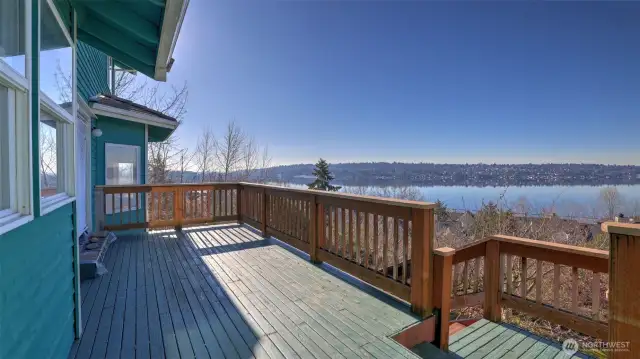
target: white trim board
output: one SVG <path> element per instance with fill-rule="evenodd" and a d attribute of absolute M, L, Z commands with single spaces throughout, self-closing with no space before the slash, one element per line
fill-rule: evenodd
<path fill-rule="evenodd" d="M 178 122 L 160 118 L 162 117 L 142 113 L 135 111 L 131 111 L 101 104 L 93 103 L 91 105 L 92 112 L 96 115 L 104 116 L 149 125 L 166 128 L 174 130 L 178 127 Z"/>
<path fill-rule="evenodd" d="M 166 75 L 169 70 L 172 54 L 176 44 L 189 2 L 189 0 L 167 0 L 165 6 L 165 12 L 163 18 L 156 61 L 154 79 L 160 81 L 166 81 Z"/>

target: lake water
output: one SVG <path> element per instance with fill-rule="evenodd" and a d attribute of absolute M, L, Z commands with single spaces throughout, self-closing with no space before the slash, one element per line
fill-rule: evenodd
<path fill-rule="evenodd" d="M 489 187 L 442 186 L 426 187 L 419 186 L 413 188 L 420 192 L 426 201 L 442 200 L 450 209 L 475 211 L 484 203 L 491 201 L 509 207 L 519 212 L 540 213 L 544 210 L 551 210 L 561 216 L 567 216 L 585 218 L 593 218 L 600 217 L 606 213 L 606 207 L 601 198 L 601 190 L 607 186 L 553 186 Z M 640 185 L 633 185 L 629 186 L 616 186 L 620 200 L 615 212 L 624 212 L 625 216 L 640 215 Z M 297 184 L 289 184 L 291 187 L 306 188 L 306 186 Z M 345 186 L 343 190 L 349 191 L 354 188 Z"/>

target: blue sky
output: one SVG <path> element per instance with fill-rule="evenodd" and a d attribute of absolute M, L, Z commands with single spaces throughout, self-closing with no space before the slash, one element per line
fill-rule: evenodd
<path fill-rule="evenodd" d="M 219 135 L 228 120 L 234 119 L 262 144 L 269 144 L 275 164 L 313 162 L 320 156 L 332 162 L 357 161 L 491 162 L 563 162 L 640 163 L 640 2 L 477 2 L 263 1 L 257 2 L 192 0 L 174 54 L 176 61 L 169 78 L 169 84 L 181 85 L 186 80 L 190 91 L 187 116 L 178 132 L 182 145 L 194 147 L 202 126 L 211 125 Z"/>

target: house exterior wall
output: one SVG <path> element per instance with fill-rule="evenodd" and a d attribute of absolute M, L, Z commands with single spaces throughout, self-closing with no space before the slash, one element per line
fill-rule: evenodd
<path fill-rule="evenodd" d="M 92 188 L 97 185 L 104 185 L 106 177 L 105 164 L 105 147 L 106 143 L 118 144 L 136 146 L 140 147 L 139 167 L 141 183 L 146 183 L 146 173 L 144 165 L 147 157 L 147 149 L 145 145 L 145 125 L 143 124 L 107 117 L 99 116 L 95 122 L 96 126 L 102 130 L 102 136 L 98 137 L 92 137 L 92 150 L 91 157 L 92 169 Z M 113 216 L 107 214 L 106 218 L 107 224 L 116 219 Z M 92 221 L 95 221 L 95 208 L 92 207 Z M 140 216 L 144 215 L 144 207 L 143 205 Z M 128 216 L 128 212 L 126 212 L 125 223 Z M 137 217 L 134 212 L 131 217 Z M 92 193 L 92 204 L 94 200 Z"/>
<path fill-rule="evenodd" d="M 0 358 L 65 358 L 74 339 L 74 258 L 73 254 L 74 234 L 73 202 L 0 236 Z"/>

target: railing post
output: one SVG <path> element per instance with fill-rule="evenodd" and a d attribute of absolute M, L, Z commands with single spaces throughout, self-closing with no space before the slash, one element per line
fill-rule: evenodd
<path fill-rule="evenodd" d="M 103 230 L 105 225 L 105 212 L 104 189 L 96 187 L 94 191 L 94 203 L 95 207 L 94 214 L 95 218 L 96 232 Z"/>
<path fill-rule="evenodd" d="M 312 194 L 310 202 L 310 208 L 309 231 L 308 231 L 310 238 L 310 258 L 311 262 L 316 263 L 321 263 L 318 259 L 318 254 L 319 242 L 324 232 L 323 230 L 324 226 L 323 220 L 324 218 L 324 212 L 322 208 L 322 204 L 317 203 L 317 196 Z"/>
<path fill-rule="evenodd" d="M 173 202 L 174 211 L 175 231 L 182 231 L 183 219 L 183 207 L 184 203 L 183 192 L 181 188 L 176 186 L 174 189 L 174 204 Z"/>
<path fill-rule="evenodd" d="M 262 188 L 262 201 L 261 222 L 261 229 L 262 235 L 263 237 L 267 237 L 267 219 L 269 218 L 268 213 L 268 209 L 269 207 L 268 202 L 268 198 L 267 193 L 265 188 Z"/>
<path fill-rule="evenodd" d="M 434 250 L 433 263 L 433 295 L 432 299 L 433 307 L 438 310 L 436 325 L 435 339 L 441 350 L 447 351 L 449 342 L 449 325 L 451 305 L 452 275 L 453 256 L 456 250 L 445 246 L 444 248 L 439 248 Z"/>
<path fill-rule="evenodd" d="M 238 223 L 241 224 L 243 223 L 242 219 L 242 211 L 243 205 L 242 207 L 242 202 L 244 199 L 241 193 L 243 189 L 243 185 L 238 185 L 237 189 L 236 190 L 236 199 L 237 219 Z"/>
<path fill-rule="evenodd" d="M 434 236 L 434 230 L 435 222 L 433 208 L 412 208 L 412 229 L 411 234 L 412 238 L 411 263 L 411 293 L 410 295 L 412 311 L 420 316 L 425 317 L 432 314 L 431 307 L 431 294 L 429 293 L 431 286 L 431 266 L 432 248 Z"/>
<path fill-rule="evenodd" d="M 602 223 L 602 231 L 610 233 L 609 292 L 608 296 L 609 302 L 609 344 L 615 344 L 618 349 L 608 352 L 609 358 L 635 358 L 640 350 L 640 305 L 637 304 L 640 297 L 640 281 L 633 277 L 640 272 L 640 224 L 633 224 L 613 222 Z"/>
<path fill-rule="evenodd" d="M 495 240 L 490 240 L 486 242 L 485 252 L 484 269 L 484 318 L 494 322 L 501 322 L 501 290 L 502 278 L 500 278 L 500 256 L 499 241 Z"/>

